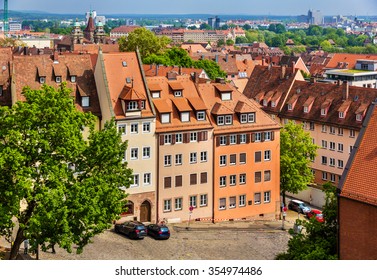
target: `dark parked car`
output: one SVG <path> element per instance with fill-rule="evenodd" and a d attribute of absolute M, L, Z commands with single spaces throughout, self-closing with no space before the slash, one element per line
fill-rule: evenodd
<path fill-rule="evenodd" d="M 115 232 L 120 233 L 122 233 L 131 238 L 138 239 L 143 239 L 147 234 L 147 230 L 144 225 L 140 222 L 136 222 L 130 221 L 132 222 L 125 222 L 121 224 L 115 224 Z"/>
<path fill-rule="evenodd" d="M 322 213 L 321 211 L 316 209 L 312 209 L 311 211 L 306 214 L 307 218 L 309 219 L 313 217 L 315 217 L 318 222 L 322 223 L 324 222 L 324 218 Z"/>
<path fill-rule="evenodd" d="M 151 224 L 147 226 L 148 235 L 156 239 L 169 239 L 170 236 L 170 232 L 168 227 L 164 225 Z"/>
<path fill-rule="evenodd" d="M 288 205 L 288 209 L 293 210 L 299 213 L 306 214 L 308 212 L 310 212 L 311 208 L 307 206 L 304 202 L 297 200 L 291 200 Z"/>

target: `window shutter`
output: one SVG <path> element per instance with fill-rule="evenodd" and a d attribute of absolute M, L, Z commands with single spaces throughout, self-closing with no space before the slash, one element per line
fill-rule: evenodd
<path fill-rule="evenodd" d="M 171 188 L 171 177 L 165 177 L 164 180 L 164 187 L 167 188 Z"/>
<path fill-rule="evenodd" d="M 265 133 L 263 132 L 261 132 L 261 141 L 263 142 L 265 139 Z"/>
<path fill-rule="evenodd" d="M 216 139 L 216 145 L 217 147 L 220 146 L 220 136 L 217 136 Z"/>
<path fill-rule="evenodd" d="M 271 141 L 275 140 L 274 139 L 274 131 L 272 131 L 271 134 Z"/>
<path fill-rule="evenodd" d="M 251 136 L 251 142 L 255 142 L 255 133 L 252 133 Z"/>
<path fill-rule="evenodd" d="M 207 172 L 202 172 L 201 175 L 201 182 L 200 183 L 202 184 L 207 183 Z"/>
<path fill-rule="evenodd" d="M 230 135 L 226 136 L 226 145 L 229 145 L 230 143 L 230 136 L 228 136 Z"/>
<path fill-rule="evenodd" d="M 202 137 L 202 141 L 207 141 L 208 139 L 208 131 L 203 131 L 202 134 L 203 134 Z"/>
<path fill-rule="evenodd" d="M 241 135 L 239 135 L 241 134 L 237 135 L 237 144 L 240 144 Z"/>
<path fill-rule="evenodd" d="M 250 143 L 251 138 L 249 133 L 247 133 L 246 136 L 246 143 Z"/>
<path fill-rule="evenodd" d="M 203 132 L 198 132 L 198 142 L 203 141 Z"/>
<path fill-rule="evenodd" d="M 195 172 L 194 174 L 190 174 L 190 185 L 196 185 L 197 183 L 197 175 Z"/>
<path fill-rule="evenodd" d="M 185 143 L 189 143 L 190 139 L 190 137 L 189 133 L 184 133 L 183 136 L 183 142 Z"/>
<path fill-rule="evenodd" d="M 181 187 L 182 185 L 182 175 L 179 175 L 175 176 L 175 187 Z"/>
<path fill-rule="evenodd" d="M 175 134 L 172 134 L 172 139 L 171 143 L 174 144 L 175 144 L 176 138 L 175 139 Z"/>
<path fill-rule="evenodd" d="M 160 135 L 160 145 L 164 145 L 164 135 Z"/>
<path fill-rule="evenodd" d="M 231 154 L 230 157 L 230 164 L 236 164 L 236 154 Z"/>

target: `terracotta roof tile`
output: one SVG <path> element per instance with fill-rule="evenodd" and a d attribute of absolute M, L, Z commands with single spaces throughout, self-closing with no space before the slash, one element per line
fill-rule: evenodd
<path fill-rule="evenodd" d="M 182 90 L 183 88 L 182 84 L 178 82 L 169 82 L 169 85 L 171 89 L 175 91 L 178 90 Z"/>
<path fill-rule="evenodd" d="M 170 100 L 165 100 L 165 99 L 163 100 L 154 100 L 153 102 L 155 106 L 159 113 L 169 113 L 173 111 Z"/>
<path fill-rule="evenodd" d="M 178 110 L 179 112 L 183 112 L 192 111 L 192 109 L 189 103 L 186 98 L 176 98 L 172 100 L 174 104 Z"/>
<path fill-rule="evenodd" d="M 356 64 L 356 60 L 360 59 L 377 60 L 377 54 L 352 54 L 340 53 L 336 53 L 330 60 L 326 66 L 327 69 L 331 69 L 338 68 L 342 66 L 341 68 L 354 69 Z"/>
<path fill-rule="evenodd" d="M 207 108 L 202 99 L 198 97 L 190 97 L 192 98 L 188 98 L 188 100 L 193 108 L 198 111 L 204 110 L 208 109 Z"/>

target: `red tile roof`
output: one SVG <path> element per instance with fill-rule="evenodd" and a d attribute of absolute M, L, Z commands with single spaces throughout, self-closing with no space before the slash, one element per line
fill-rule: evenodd
<path fill-rule="evenodd" d="M 336 53 L 330 60 L 326 66 L 327 69 L 342 68 L 350 69 L 354 69 L 356 64 L 356 60 L 360 59 L 377 60 L 377 54 L 352 54 L 340 53 Z"/>

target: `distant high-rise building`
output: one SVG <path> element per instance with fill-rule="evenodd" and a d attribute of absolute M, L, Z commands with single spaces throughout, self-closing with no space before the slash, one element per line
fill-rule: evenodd
<path fill-rule="evenodd" d="M 324 18 L 320 11 L 321 10 L 309 10 L 308 13 L 308 23 L 311 25 L 322 25 L 324 22 Z"/>
<path fill-rule="evenodd" d="M 212 17 L 208 18 L 208 25 L 211 26 L 212 29 L 219 29 L 220 27 L 220 18 L 216 16 L 214 18 Z"/>

